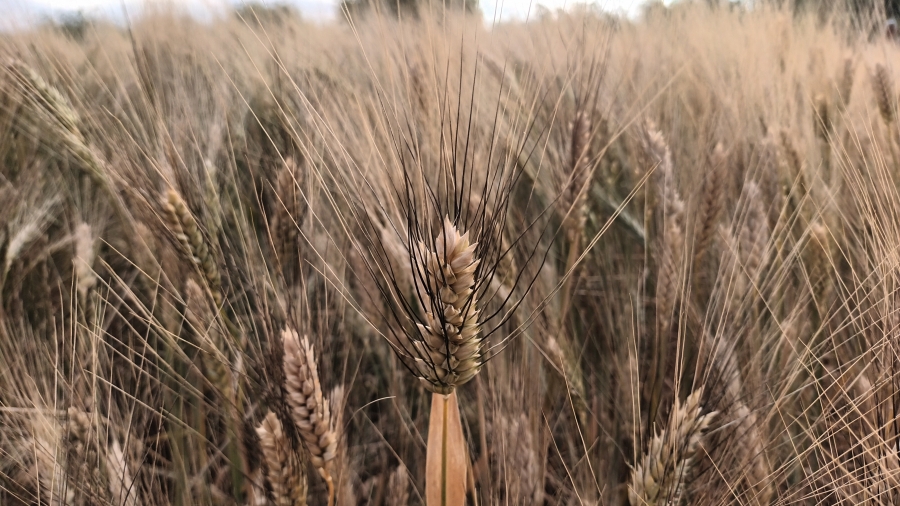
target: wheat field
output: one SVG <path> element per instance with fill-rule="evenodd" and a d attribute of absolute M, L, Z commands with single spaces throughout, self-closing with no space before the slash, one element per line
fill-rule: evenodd
<path fill-rule="evenodd" d="M 316 25 L 290 13 L 248 8 L 205 23 L 165 9 L 147 13 L 124 28 L 98 21 L 71 31 L 50 24 L 0 36 L 0 505 L 674 505 L 898 504 L 900 500 L 900 127 L 898 96 L 900 46 L 883 36 L 879 14 L 688 2 L 647 8 L 638 19 L 618 18 L 586 7 L 537 14 L 528 22 L 487 23 L 480 15 L 423 3 L 417 14 L 354 10 L 343 21 Z"/>

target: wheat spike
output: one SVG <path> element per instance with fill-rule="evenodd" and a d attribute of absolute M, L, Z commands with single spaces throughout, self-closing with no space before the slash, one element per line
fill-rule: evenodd
<path fill-rule="evenodd" d="M 815 110 L 815 131 L 818 138 L 824 142 L 828 142 L 832 132 L 832 120 L 830 116 L 830 110 L 829 103 L 824 94 L 819 94 L 814 98 Z"/>
<path fill-rule="evenodd" d="M 317 362 L 313 349 L 306 336 L 301 339 L 294 329 L 286 329 L 281 333 L 284 344 L 284 357 L 285 389 L 293 420 L 311 456 L 311 462 L 325 481 L 329 489 L 329 504 L 333 503 L 334 487 L 332 475 L 332 462 L 337 455 L 338 432 L 331 414 L 330 406 L 323 395 L 318 375 Z"/>
<path fill-rule="evenodd" d="M 300 169 L 296 161 L 292 158 L 288 158 L 279 172 L 275 183 L 275 208 L 271 226 L 276 250 L 282 264 L 286 266 L 295 266 L 300 245 L 300 237 L 299 228 L 303 222 L 308 208 L 301 195 L 298 185 L 302 183 Z"/>
<path fill-rule="evenodd" d="M 291 446 L 283 431 L 282 423 L 274 413 L 269 412 L 257 428 L 256 431 L 260 439 L 262 450 L 266 464 L 266 475 L 271 486 L 275 505 L 280 506 L 305 506 L 307 502 L 307 484 L 305 470 L 302 463 L 291 450 Z"/>
<path fill-rule="evenodd" d="M 75 252 L 74 265 L 76 277 L 76 289 L 83 300 L 86 296 L 88 291 L 96 285 L 97 279 L 92 267 L 95 255 L 94 238 L 90 224 L 82 222 L 76 226 L 74 233 L 75 245 Z"/>
<path fill-rule="evenodd" d="M 697 212 L 697 223 L 694 235 L 695 239 L 694 248 L 694 264 L 698 269 L 703 263 L 714 238 L 719 218 L 723 208 L 723 181 L 726 168 L 727 158 L 723 145 L 719 142 L 714 149 L 711 159 L 712 169 L 703 183 L 700 195 L 700 200 Z"/>
<path fill-rule="evenodd" d="M 193 328 L 198 340 L 195 345 L 203 351 L 203 373 L 206 378 L 222 398 L 229 401 L 235 401 L 234 394 L 233 376 L 229 368 L 230 361 L 227 346 L 223 338 L 223 332 L 216 318 L 216 313 L 210 308 L 207 297 L 202 288 L 192 279 L 188 279 L 185 284 L 184 295 L 186 305 L 185 312 L 185 317 Z"/>
<path fill-rule="evenodd" d="M 128 466 L 125 454 L 121 446 L 118 441 L 114 440 L 111 445 L 107 454 L 107 467 L 109 478 L 109 490 L 113 505 L 118 506 L 140 506 L 137 493 L 137 489 L 134 485 L 134 481 L 132 473 Z"/>
<path fill-rule="evenodd" d="M 840 74 L 838 78 L 838 83 L 837 88 L 839 95 L 838 107 L 842 111 L 846 109 L 850 102 L 853 84 L 854 84 L 855 66 L 852 58 L 846 57 L 842 66 Z"/>
<path fill-rule="evenodd" d="M 470 380 L 479 372 L 482 365 L 483 340 L 479 339 L 480 331 L 478 303 L 474 292 L 476 281 L 475 276 L 479 260 L 475 258 L 476 244 L 469 243 L 469 233 L 461 234 L 449 218 L 445 218 L 442 231 L 435 240 L 432 247 L 419 242 L 419 256 L 423 265 L 427 293 L 431 300 L 422 302 L 425 309 L 424 324 L 417 324 L 422 339 L 413 343 L 417 352 L 416 363 L 424 386 L 435 393 L 449 394 L 458 386 Z"/>
<path fill-rule="evenodd" d="M 744 222 L 739 235 L 740 259 L 745 270 L 754 282 L 765 260 L 765 256 L 770 234 L 770 229 L 761 191 L 756 183 L 750 181 L 745 187 L 747 206 Z"/>
<path fill-rule="evenodd" d="M 765 446 L 761 436 L 756 414 L 742 403 L 738 403 L 734 418 L 739 422 L 738 427 L 735 431 L 735 435 L 742 441 L 735 446 L 738 454 L 736 460 L 740 464 L 746 466 L 747 471 L 744 478 L 753 495 L 755 504 L 765 505 L 770 504 L 774 492 L 770 475 L 771 473 L 764 451 Z"/>
<path fill-rule="evenodd" d="M 693 457 L 699 446 L 701 438 L 715 416 L 716 411 L 701 415 L 700 399 L 702 395 L 702 389 L 698 389 L 689 396 L 684 404 L 677 400 L 669 416 L 668 426 L 651 440 L 649 446 L 640 463 L 634 468 L 628 492 L 629 500 L 632 506 L 655 505 L 667 505 L 676 506 L 680 504 L 684 487 L 692 467 Z"/>
<path fill-rule="evenodd" d="M 403 463 L 400 463 L 391 474 L 388 480 L 387 489 L 388 491 L 386 504 L 400 506 L 405 506 L 409 504 L 409 471 Z"/>
<path fill-rule="evenodd" d="M 875 71 L 872 77 L 872 85 L 879 111 L 885 123 L 889 124 L 893 122 L 894 116 L 894 106 L 893 102 L 894 90 L 893 81 L 886 67 L 879 63 L 876 67 Z"/>
<path fill-rule="evenodd" d="M 656 303 L 656 333 L 658 340 L 653 351 L 653 363 L 647 384 L 650 388 L 651 403 L 650 408 L 651 417 L 655 416 L 662 387 L 662 379 L 668 369 L 671 344 L 670 334 L 675 318 L 675 312 L 682 289 L 681 276 L 684 259 L 685 236 L 684 217 L 684 204 L 678 192 L 674 174 L 674 167 L 670 149 L 663 135 L 649 119 L 644 129 L 644 149 L 657 165 L 653 178 L 655 182 L 652 191 L 648 191 L 648 198 L 654 198 L 663 204 L 663 228 L 659 241 L 657 257 L 658 268 L 655 287 Z M 648 210 L 655 206 L 648 206 Z"/>
<path fill-rule="evenodd" d="M 87 142 L 80 129 L 80 118 L 68 101 L 57 89 L 46 82 L 24 62 L 15 60 L 7 64 L 7 71 L 15 77 L 24 89 L 26 96 L 31 95 L 38 115 L 54 131 L 59 134 L 62 142 L 66 147 L 81 163 L 93 179 L 101 183 L 105 183 L 105 173 L 101 162 Z"/>
<path fill-rule="evenodd" d="M 90 415 L 74 407 L 70 407 L 67 411 L 67 440 L 70 450 L 66 465 L 68 485 L 76 493 L 76 499 L 80 496 L 86 501 L 97 501 L 104 502 L 108 501 L 108 487 L 104 479 L 100 464 L 101 454 L 97 439 L 98 435 Z"/>
<path fill-rule="evenodd" d="M 193 216 L 180 194 L 175 189 L 169 189 L 163 204 L 166 211 L 171 229 L 182 246 L 183 251 L 191 262 L 198 266 L 207 283 L 217 307 L 222 305 L 221 281 L 216 261 L 211 253 L 206 241 Z"/>
<path fill-rule="evenodd" d="M 584 111 L 578 111 L 570 126 L 571 137 L 570 142 L 570 157 L 562 194 L 560 200 L 565 217 L 563 226 L 569 236 L 570 242 L 580 235 L 584 227 L 586 216 L 585 204 L 587 199 L 587 193 L 591 175 L 589 164 L 590 152 L 591 122 L 587 115 Z"/>

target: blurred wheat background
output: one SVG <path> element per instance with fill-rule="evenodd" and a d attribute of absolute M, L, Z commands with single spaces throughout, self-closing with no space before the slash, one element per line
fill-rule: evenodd
<path fill-rule="evenodd" d="M 72 27 L 43 26 L 0 37 L 0 505 L 425 504 L 430 392 L 455 392 L 459 402 L 468 505 L 665 505 L 898 504 L 900 493 L 900 122 L 897 109 L 900 47 L 885 37 L 879 11 L 682 2 L 649 7 L 635 20 L 581 8 L 488 27 L 477 12 L 431 8 L 364 9 L 347 3 L 341 23 L 311 24 L 288 12 L 256 7 L 206 24 L 165 11 L 148 13 L 125 28 L 99 22 Z M 427 334 L 453 318 L 460 340 L 445 357 Z M 456 254 L 453 293 L 438 281 L 434 261 Z M 444 301 L 429 307 L 424 292 Z"/>

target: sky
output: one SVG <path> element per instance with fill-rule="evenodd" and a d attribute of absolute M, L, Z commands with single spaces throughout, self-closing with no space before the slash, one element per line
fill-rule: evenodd
<path fill-rule="evenodd" d="M 121 18 L 123 3 L 129 12 L 135 12 L 145 3 L 164 3 L 178 5 L 186 5 L 190 11 L 201 12 L 206 9 L 222 8 L 223 0 L 35 0 L 0 0 L 0 24 L 7 23 L 13 26 L 29 23 L 34 20 L 49 16 L 54 17 L 69 13 L 81 11 L 88 15 Z M 525 19 L 529 12 L 533 14 L 538 4 L 553 10 L 574 5 L 574 0 L 480 0 L 480 5 L 486 20 L 498 19 Z M 278 0 L 270 3 L 286 3 L 295 5 L 308 19 L 327 20 L 335 17 L 338 0 Z M 644 0 L 593 0 L 602 8 L 606 10 L 634 15 Z M 241 4 L 241 0 L 225 0 L 232 4 Z"/>

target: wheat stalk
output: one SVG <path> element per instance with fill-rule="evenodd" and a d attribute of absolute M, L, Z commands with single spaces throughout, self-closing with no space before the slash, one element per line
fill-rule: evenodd
<path fill-rule="evenodd" d="M 332 474 L 332 462 L 337 455 L 338 430 L 332 418 L 330 407 L 323 394 L 318 374 L 316 357 L 307 337 L 300 338 L 296 331 L 287 328 L 281 333 L 284 344 L 284 358 L 285 388 L 292 418 L 311 456 L 311 462 L 325 481 L 329 491 L 329 505 L 334 503 L 334 484 Z"/>
<path fill-rule="evenodd" d="M 701 414 L 700 400 L 702 395 L 702 389 L 698 389 L 691 394 L 683 404 L 677 399 L 670 415 L 668 427 L 653 437 L 640 463 L 633 469 L 631 481 L 628 491 L 629 500 L 632 506 L 655 505 L 667 505 L 676 506 L 680 504 L 685 484 L 689 476 L 693 462 L 693 457 L 699 446 L 701 438 L 717 413 L 713 412 Z"/>
<path fill-rule="evenodd" d="M 285 435 L 280 421 L 274 413 L 269 412 L 256 429 L 261 445 L 266 465 L 266 475 L 270 484 L 276 506 L 305 506 L 307 502 L 307 485 L 305 471 L 303 467 L 302 460 L 297 458 L 291 450 L 290 442 Z"/>

